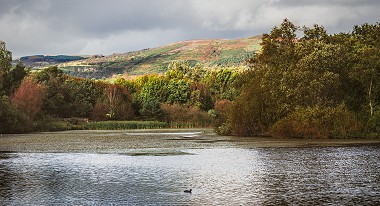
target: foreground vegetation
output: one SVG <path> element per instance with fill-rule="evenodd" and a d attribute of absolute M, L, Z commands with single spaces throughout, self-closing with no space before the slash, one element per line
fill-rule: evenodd
<path fill-rule="evenodd" d="M 280 26 L 276 27 L 268 34 L 263 35 L 260 54 L 248 55 L 241 66 L 207 66 L 186 61 L 173 61 L 167 67 L 165 74 L 156 74 L 144 75 L 134 79 L 117 78 L 113 83 L 97 80 L 72 77 L 56 67 L 50 67 L 38 72 L 31 72 L 21 64 L 13 66 L 11 52 L 5 48 L 5 43 L 0 44 L 0 92 L 2 97 L 0 101 L 0 133 L 16 133 L 23 132 L 68 129 L 107 129 L 165 127 L 205 127 L 213 125 L 218 133 L 222 134 L 244 136 L 267 136 L 305 138 L 336 138 L 377 137 L 380 132 L 380 65 L 379 57 L 380 49 L 380 23 L 355 26 L 351 33 L 328 34 L 322 26 L 316 25 L 311 28 L 300 28 L 286 19 Z M 67 118 L 72 120 L 89 119 L 90 123 L 63 121 L 50 121 Z M 296 37 L 299 32 L 303 32 L 302 37 Z M 143 123 L 135 122 L 140 120 L 149 121 Z"/>

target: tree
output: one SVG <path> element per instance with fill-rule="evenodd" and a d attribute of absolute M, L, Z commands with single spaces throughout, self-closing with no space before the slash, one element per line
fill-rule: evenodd
<path fill-rule="evenodd" d="M 2 88 L 3 90 L 3 86 L 4 76 L 11 68 L 12 57 L 12 53 L 6 49 L 6 45 L 5 42 L 0 41 L 0 92 Z"/>
<path fill-rule="evenodd" d="M 222 68 L 218 69 L 210 70 L 205 76 L 201 83 L 206 84 L 212 96 L 214 97 L 214 101 L 219 101 L 217 100 L 225 99 L 234 100 L 238 94 L 238 92 L 240 89 L 241 85 L 239 85 L 239 79 L 240 75 L 238 71 L 235 70 L 237 69 L 231 68 Z"/>
<path fill-rule="evenodd" d="M 260 63 L 260 64 L 264 63 L 272 67 L 280 69 L 290 69 L 293 64 L 296 57 L 295 46 L 298 40 L 296 38 L 296 32 L 299 28 L 287 19 L 284 20 L 279 27 L 274 27 L 269 34 L 263 34 L 262 41 L 261 45 L 262 47 L 261 53 L 255 56 L 256 62 Z"/>
<path fill-rule="evenodd" d="M 99 98 L 103 95 L 104 91 L 104 87 L 98 88 L 97 83 L 95 80 L 84 79 L 80 78 L 68 77 L 65 81 L 63 86 L 63 90 L 68 91 L 65 94 L 65 100 L 67 107 L 70 111 L 70 116 L 81 117 L 89 117 L 91 114 L 94 106 Z"/>
<path fill-rule="evenodd" d="M 166 73 L 166 78 L 171 79 L 183 79 L 184 77 L 188 77 L 191 68 L 189 62 L 185 60 L 180 60 L 182 61 L 174 61 L 169 64 L 168 69 Z"/>
<path fill-rule="evenodd" d="M 299 108 L 321 108 L 322 112 L 326 108 L 335 108 L 347 102 L 351 105 L 355 105 L 352 101 L 353 97 L 357 97 L 358 88 L 351 95 L 351 89 L 358 83 L 351 80 L 348 74 L 352 67 L 351 48 L 346 44 L 345 35 L 340 35 L 336 38 L 328 36 L 323 27 L 316 25 L 311 29 L 304 27 L 304 36 L 299 39 L 295 36 L 298 28 L 286 19 L 279 27 L 275 27 L 270 33 L 263 35 L 262 50 L 253 60 L 254 72 L 248 75 L 250 79 L 245 85 L 236 99 L 224 125 L 229 126 L 233 134 L 240 135 L 259 135 L 268 131 L 273 125 L 291 115 Z M 321 114 L 311 118 L 324 118 Z"/>
<path fill-rule="evenodd" d="M 146 118 L 149 118 L 158 119 L 161 117 L 162 113 L 160 101 L 154 97 L 149 97 L 146 99 L 141 103 L 141 108 L 139 111 L 142 116 Z"/>
<path fill-rule="evenodd" d="M 167 100 L 168 103 L 172 104 L 176 103 L 183 104 L 188 102 L 190 97 L 190 87 L 189 83 L 184 80 L 180 79 L 179 80 L 175 79 L 170 79 L 167 85 L 167 89 L 168 93 Z"/>
<path fill-rule="evenodd" d="M 0 41 L 0 95 L 5 95 L 10 96 L 17 88 L 19 86 L 21 82 L 24 78 L 29 72 L 22 63 L 18 63 L 15 67 L 12 67 L 12 53 L 6 49 L 6 45 L 4 42 Z"/>
<path fill-rule="evenodd" d="M 343 46 L 320 42 L 315 44 L 312 51 L 305 53 L 299 52 L 301 57 L 297 63 L 296 68 L 291 73 L 290 81 L 292 82 L 289 84 L 292 100 L 299 106 L 311 106 L 315 105 L 326 106 L 336 106 L 342 103 L 345 99 L 346 92 L 345 89 L 348 83 L 347 70 L 349 66 L 348 56 L 344 47 Z M 309 47 L 311 44 L 300 44 L 299 47 Z M 301 49 L 301 51 L 309 50 L 311 49 Z"/>
<path fill-rule="evenodd" d="M 262 77 L 262 73 L 256 73 L 251 77 L 252 81 L 248 82 L 243 88 L 239 96 L 237 97 L 227 115 L 227 120 L 223 125 L 225 131 L 230 130 L 232 135 L 245 136 L 249 136 L 262 134 L 268 128 L 279 118 L 278 115 L 280 115 L 276 109 L 276 103 L 272 100 L 270 95 L 270 91 L 267 91 L 267 88 L 263 86 L 261 81 Z"/>
<path fill-rule="evenodd" d="M 352 33 L 354 40 L 354 46 L 355 58 L 356 62 L 354 66 L 354 70 L 352 71 L 351 75 L 362 83 L 366 89 L 366 98 L 368 106 L 368 109 L 370 116 L 374 115 L 375 108 L 380 100 L 380 84 L 378 80 L 380 79 L 380 23 L 372 24 L 364 24 L 360 26 L 355 26 Z"/>
<path fill-rule="evenodd" d="M 317 42 L 322 41 L 324 41 L 328 39 L 328 35 L 324 27 L 314 23 L 313 28 L 309 28 L 305 26 L 303 28 L 303 34 L 304 34 L 302 38 L 301 37 L 301 41 L 308 41 L 313 40 Z"/>
<path fill-rule="evenodd" d="M 28 77 L 23 80 L 21 84 L 12 96 L 10 100 L 12 104 L 13 105 L 20 111 L 27 116 L 30 120 L 34 120 L 36 116 L 41 110 L 45 94 L 45 88 L 40 84 L 38 84 L 34 83 L 32 77 Z"/>
<path fill-rule="evenodd" d="M 58 67 L 54 66 L 53 67 L 49 67 L 37 73 L 34 77 L 37 83 L 43 84 L 46 88 L 46 98 L 43 103 L 42 110 L 45 115 L 53 117 L 70 117 L 73 111 L 67 103 L 68 90 L 65 87 L 65 82 L 68 76 L 64 74 L 62 70 L 58 69 Z"/>
<path fill-rule="evenodd" d="M 161 102 L 165 102 L 167 98 L 167 89 L 166 91 L 167 80 L 164 78 L 157 75 L 151 75 L 149 76 L 148 76 L 147 80 L 142 86 L 139 93 L 139 97 L 141 101 L 144 101 L 144 99 L 149 99 L 153 97 Z"/>
<path fill-rule="evenodd" d="M 26 115 L 21 112 L 13 106 L 11 105 L 8 97 L 4 96 L 0 99 L 0 133 L 19 133 L 28 132 L 32 130 L 32 123 L 26 116 Z"/>
<path fill-rule="evenodd" d="M 9 96 L 17 89 L 25 77 L 29 74 L 30 70 L 26 68 L 25 67 L 22 63 L 18 63 L 17 65 L 13 67 L 5 73 L 4 72 L 3 81 L 4 93 Z"/>
<path fill-rule="evenodd" d="M 211 93 L 208 87 L 205 83 L 197 82 L 193 82 L 191 86 L 190 85 L 190 90 L 191 94 L 190 95 L 189 104 L 197 107 L 204 111 L 207 111 L 213 108 L 214 106 L 214 104 L 212 98 Z"/>
<path fill-rule="evenodd" d="M 110 84 L 105 88 L 104 92 L 104 96 L 98 100 L 94 107 L 92 114 L 94 119 L 99 120 L 107 119 L 114 120 L 128 120 L 134 117 L 134 111 L 132 105 L 132 101 L 130 96 L 127 90 L 123 87 L 114 84 Z"/>

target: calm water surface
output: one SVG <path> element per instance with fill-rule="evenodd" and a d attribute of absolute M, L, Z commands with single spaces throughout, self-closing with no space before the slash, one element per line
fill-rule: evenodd
<path fill-rule="evenodd" d="M 153 148 L 126 153 L 113 153 L 109 154 L 87 153 L 0 153 L 0 205 L 288 205 L 380 205 L 380 146 L 324 147 L 278 148 L 245 148 L 227 144 L 222 147 L 206 148 L 195 148 L 167 149 Z M 193 188 L 192 194 L 184 193 L 183 190 Z"/>

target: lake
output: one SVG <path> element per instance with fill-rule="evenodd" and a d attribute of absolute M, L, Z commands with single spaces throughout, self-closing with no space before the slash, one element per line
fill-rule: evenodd
<path fill-rule="evenodd" d="M 52 133 L 40 133 L 20 135 L 5 135 L 0 141 L 0 205 L 380 205 L 380 145 L 378 141 L 334 140 L 281 140 L 257 138 L 238 138 L 217 136 L 209 130 L 199 129 L 197 130 L 99 131 L 72 131 Z M 192 188 L 192 193 L 184 193 L 184 190 Z"/>

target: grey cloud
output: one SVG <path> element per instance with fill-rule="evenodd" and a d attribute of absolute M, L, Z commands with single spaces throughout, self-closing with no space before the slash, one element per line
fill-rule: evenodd
<path fill-rule="evenodd" d="M 367 22 L 372 23 L 380 20 L 380 2 L 368 0 L 359 1 L 353 0 L 323 0 L 319 1 L 303 0 L 298 1 L 294 0 L 191 0 L 113 0 L 106 1 L 95 0 L 0 0 L 0 39 L 6 42 L 10 50 L 17 56 L 31 54 L 57 54 L 61 53 L 76 54 L 81 52 L 92 53 L 104 53 L 123 52 L 156 46 L 180 40 L 204 38 L 238 38 L 256 35 L 267 32 L 286 18 L 301 26 L 316 23 L 323 25 L 331 32 L 347 31 L 351 29 L 353 25 Z"/>
<path fill-rule="evenodd" d="M 367 5 L 375 5 L 379 6 L 380 5 L 380 1 L 376 0 L 301 0 L 303 1 L 297 0 L 278 0 L 272 2 L 276 4 L 276 5 L 288 7 L 313 6 L 323 5 L 324 6 L 336 6 L 353 7 Z"/>

